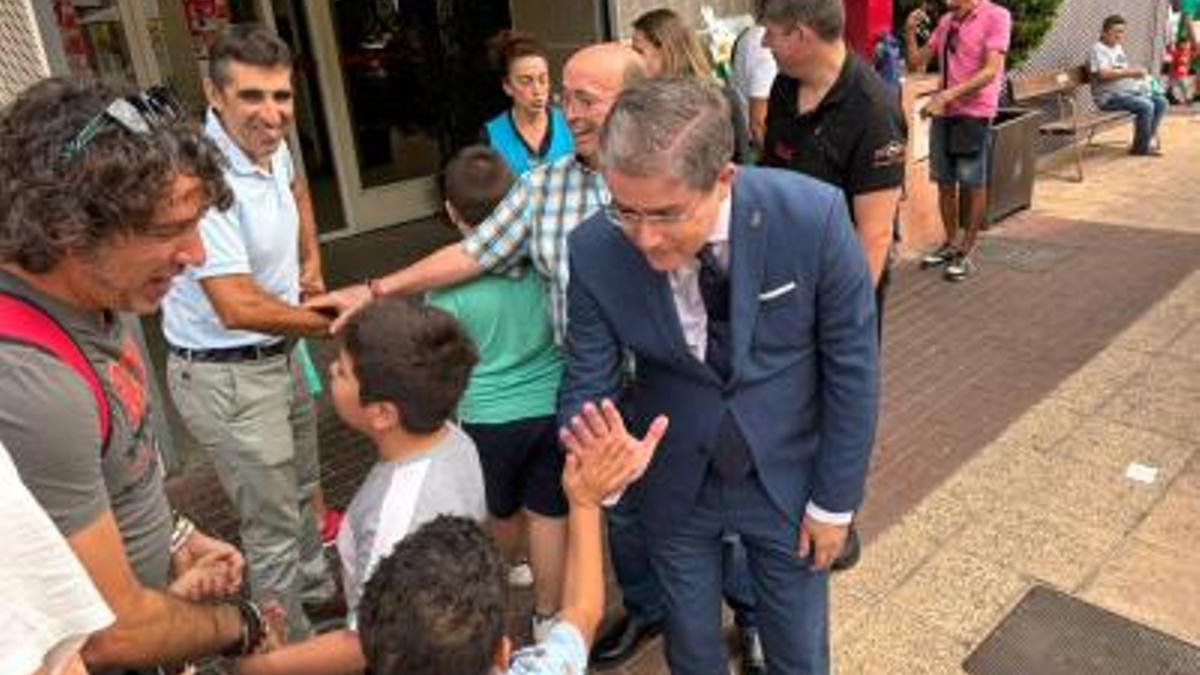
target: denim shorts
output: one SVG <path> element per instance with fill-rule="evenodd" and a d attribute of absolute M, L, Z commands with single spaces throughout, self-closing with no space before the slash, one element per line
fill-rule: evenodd
<path fill-rule="evenodd" d="M 952 122 L 944 117 L 936 117 L 931 120 L 930 133 L 930 174 L 933 180 L 940 184 L 959 184 L 966 187 L 985 187 L 987 183 L 988 171 L 994 138 L 994 130 L 989 129 L 981 151 L 976 154 L 954 156 L 949 153 L 949 133 Z"/>

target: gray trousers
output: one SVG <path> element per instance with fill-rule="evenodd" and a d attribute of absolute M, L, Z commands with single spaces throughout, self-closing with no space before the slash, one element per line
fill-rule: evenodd
<path fill-rule="evenodd" d="M 168 390 L 188 429 L 211 458 L 220 481 L 240 517 L 241 544 L 247 563 L 251 595 L 257 600 L 278 600 L 287 611 L 290 641 L 310 636 L 311 628 L 301 604 L 327 600 L 336 591 L 324 558 L 311 500 L 320 480 L 315 405 L 297 361 L 287 355 L 253 361 L 221 363 L 190 361 L 171 354 L 167 366 Z"/>

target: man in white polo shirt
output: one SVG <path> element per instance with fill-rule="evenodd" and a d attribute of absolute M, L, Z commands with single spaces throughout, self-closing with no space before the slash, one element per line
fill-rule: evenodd
<path fill-rule="evenodd" d="M 302 289 L 319 292 L 321 283 L 316 234 L 307 189 L 295 170 L 284 139 L 293 119 L 290 53 L 285 43 L 264 28 L 238 25 L 213 45 L 206 91 L 209 103 L 205 131 L 229 160 L 225 175 L 236 199 L 229 210 L 210 209 L 200 224 L 207 260 L 178 277 L 164 303 L 164 330 L 170 349 L 167 372 L 170 393 L 188 429 L 212 458 L 219 478 L 240 516 L 241 540 L 248 564 L 251 593 L 257 599 L 276 599 L 287 609 L 289 639 L 302 639 L 312 631 L 302 605 L 326 600 L 335 592 L 322 553 L 311 502 L 319 477 L 315 407 L 294 354 L 295 337 L 328 335 L 328 320 L 318 313 L 298 307 Z"/>

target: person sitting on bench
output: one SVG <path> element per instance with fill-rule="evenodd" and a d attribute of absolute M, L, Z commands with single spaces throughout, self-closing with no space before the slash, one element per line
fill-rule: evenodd
<path fill-rule="evenodd" d="M 1152 77 L 1144 67 L 1131 67 L 1122 45 L 1126 31 L 1126 21 L 1122 16 L 1113 14 L 1103 20 L 1100 40 L 1092 46 L 1088 66 L 1092 79 L 1092 91 L 1097 107 L 1106 111 L 1129 111 L 1135 115 L 1135 135 L 1130 152 L 1134 155 L 1160 155 L 1161 151 L 1151 146 L 1169 104 L 1165 96 L 1152 86 Z"/>

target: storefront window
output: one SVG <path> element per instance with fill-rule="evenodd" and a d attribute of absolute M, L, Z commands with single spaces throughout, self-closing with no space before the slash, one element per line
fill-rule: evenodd
<path fill-rule="evenodd" d="M 334 3 L 335 28 L 363 188 L 369 188 L 437 173 L 453 149 L 477 139 L 483 119 L 501 109 L 506 103 L 495 77 L 486 68 L 484 41 L 498 30 L 512 25 L 507 2 L 468 0 L 399 0 L 392 2 L 361 0 Z"/>
<path fill-rule="evenodd" d="M 262 23 L 258 0 L 142 0 L 151 41 L 165 80 L 171 80 L 171 69 L 180 60 L 170 58 L 170 50 L 178 48 L 179 39 L 173 32 L 169 14 L 173 11 L 180 12 L 179 21 L 187 35 L 187 44 L 190 49 L 189 60 L 202 76 L 206 75 L 209 50 L 219 34 L 232 24 L 243 23 Z"/>
<path fill-rule="evenodd" d="M 61 39 L 68 65 L 73 73 L 103 78 L 122 79 L 132 82 L 136 80 L 128 49 L 128 45 L 116 0 L 53 0 L 54 17 Z"/>

